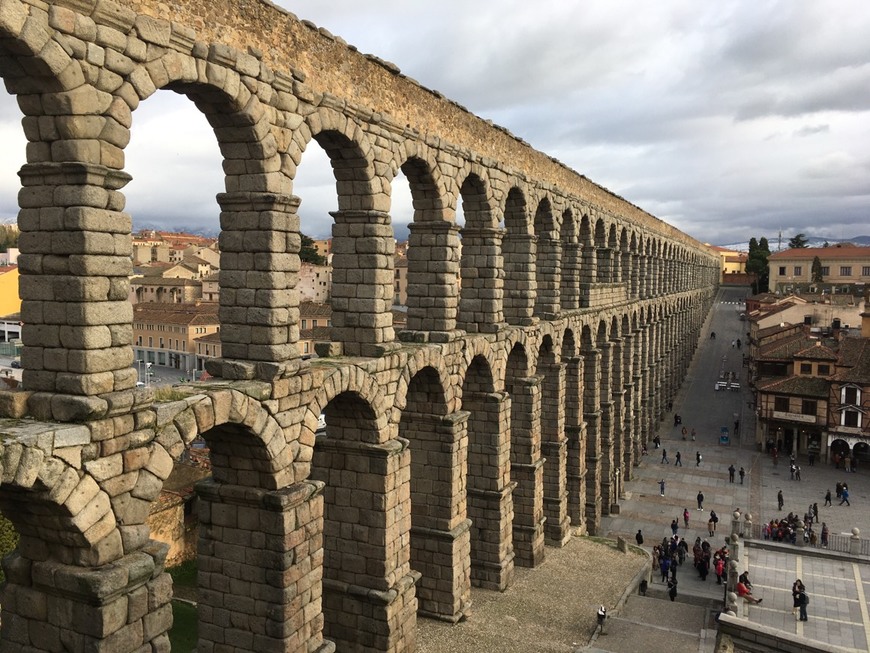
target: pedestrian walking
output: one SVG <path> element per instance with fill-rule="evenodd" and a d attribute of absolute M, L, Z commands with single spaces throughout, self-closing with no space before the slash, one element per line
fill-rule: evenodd
<path fill-rule="evenodd" d="M 682 438 L 684 440 L 686 440 L 686 438 L 688 431 L 686 426 L 683 426 L 681 430 Z"/>
<path fill-rule="evenodd" d="M 812 506 L 812 510 L 815 522 L 818 522 L 819 518 L 818 511 L 818 507 L 817 503 L 813 503 Z"/>
<path fill-rule="evenodd" d="M 700 466 L 702 460 L 702 456 L 698 450 L 696 453 L 696 467 L 699 466 Z"/>
<path fill-rule="evenodd" d="M 826 493 L 825 498 L 824 506 L 830 506 L 832 505 L 831 496 L 831 492 L 829 488 Z"/>
<path fill-rule="evenodd" d="M 660 491 L 660 496 L 665 496 L 665 481 L 666 480 L 662 479 L 659 481 Z"/>
<path fill-rule="evenodd" d="M 671 561 L 667 554 L 663 554 L 660 562 L 661 578 L 662 582 L 666 582 L 670 568 Z"/>
<path fill-rule="evenodd" d="M 815 451 L 810 451 L 808 455 L 808 462 L 809 466 L 814 466 L 815 455 Z"/>
<path fill-rule="evenodd" d="M 826 549 L 828 545 L 829 531 L 827 525 L 823 521 L 821 532 L 821 546 Z"/>
<path fill-rule="evenodd" d="M 681 454 L 678 450 L 675 456 L 675 466 L 682 466 L 681 458 Z"/>
<path fill-rule="evenodd" d="M 671 528 L 673 536 L 676 537 L 678 532 L 679 524 L 678 519 L 673 519 L 671 523 Z"/>
<path fill-rule="evenodd" d="M 718 516 L 715 511 L 711 510 L 710 515 L 708 522 L 709 534 L 712 538 L 715 534 L 717 524 L 719 520 Z"/>
<path fill-rule="evenodd" d="M 675 577 L 668 582 L 668 595 L 671 601 L 674 602 L 677 595 L 677 582 Z"/>
<path fill-rule="evenodd" d="M 745 470 L 743 466 L 741 466 L 739 470 L 740 484 L 744 484 Z"/>
<path fill-rule="evenodd" d="M 731 464 L 728 469 L 729 475 L 729 481 L 730 483 L 734 483 L 736 469 L 733 464 Z"/>
<path fill-rule="evenodd" d="M 684 526 L 687 529 L 689 525 L 689 520 L 690 514 L 688 510 L 688 508 L 684 508 L 683 514 Z"/>
<path fill-rule="evenodd" d="M 784 503 L 783 494 L 782 495 L 782 490 L 779 490 L 777 496 L 778 505 L 778 509 L 781 511 L 783 507 Z"/>
<path fill-rule="evenodd" d="M 701 511 L 703 508 L 704 494 L 700 491 L 699 491 L 696 498 L 697 500 L 697 510 Z"/>
<path fill-rule="evenodd" d="M 695 441 L 696 439 L 696 429 L 694 428 L 692 428 L 691 433 L 691 437 L 692 441 Z"/>
<path fill-rule="evenodd" d="M 641 529 L 639 529 L 636 534 L 635 538 L 638 546 L 642 546 L 644 542 L 644 540 Z"/>
<path fill-rule="evenodd" d="M 843 505 L 843 503 L 844 503 L 849 506 L 851 505 L 849 501 L 849 492 L 847 488 L 843 488 L 841 495 L 841 500 L 839 505 Z"/>
<path fill-rule="evenodd" d="M 667 450 L 663 448 L 662 451 L 662 455 L 661 464 L 669 464 L 669 460 L 667 454 Z"/>
<path fill-rule="evenodd" d="M 795 470 L 795 480 L 800 481 L 801 481 L 801 467 L 798 465 L 796 465 Z"/>

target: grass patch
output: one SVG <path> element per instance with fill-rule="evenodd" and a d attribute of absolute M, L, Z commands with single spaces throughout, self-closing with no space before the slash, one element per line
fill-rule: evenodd
<path fill-rule="evenodd" d="M 174 586 L 197 588 L 197 567 L 195 559 L 183 563 L 179 565 L 166 570 L 172 578 Z"/>
<path fill-rule="evenodd" d="M 154 402 L 169 402 L 184 399 L 192 395 L 191 391 L 183 392 L 178 390 L 171 386 L 156 386 L 154 389 Z"/>
<path fill-rule="evenodd" d="M 185 602 L 179 601 L 173 601 L 173 625 L 169 632 L 172 653 L 190 653 L 195 650 L 198 638 L 197 608 Z"/>

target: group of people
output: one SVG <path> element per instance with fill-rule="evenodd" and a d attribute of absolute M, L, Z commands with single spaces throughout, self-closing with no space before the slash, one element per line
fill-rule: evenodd
<path fill-rule="evenodd" d="M 797 514 L 790 512 L 784 519 L 773 519 L 763 525 L 762 530 L 762 535 L 765 540 L 797 544 L 798 531 L 800 520 Z M 825 522 L 821 522 L 820 535 L 814 527 L 818 522 L 818 504 L 812 504 L 804 516 L 804 542 L 814 546 L 820 546 L 827 549 L 829 537 L 829 530 Z"/>

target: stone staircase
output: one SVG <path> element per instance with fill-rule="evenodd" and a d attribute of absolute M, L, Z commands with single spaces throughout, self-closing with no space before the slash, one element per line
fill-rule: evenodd
<path fill-rule="evenodd" d="M 604 634 L 598 634 L 589 647 L 582 649 L 585 653 L 714 653 L 716 642 L 716 629 L 715 624 L 716 604 L 695 596 L 678 596 L 674 602 L 670 601 L 663 589 L 651 587 L 646 596 L 632 595 L 626 602 L 619 615 L 608 618 Z"/>

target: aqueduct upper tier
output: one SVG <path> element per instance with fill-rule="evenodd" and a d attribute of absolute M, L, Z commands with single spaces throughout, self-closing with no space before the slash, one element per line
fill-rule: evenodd
<path fill-rule="evenodd" d="M 547 546 L 562 546 L 573 534 L 595 533 L 602 515 L 618 508 L 621 489 L 689 363 L 719 281 L 718 258 L 704 246 L 377 59 L 265 2 L 44 0 L 0 0 L 0 75 L 21 109 L 28 144 L 19 202 L 24 391 L 0 393 L 0 507 L 22 536 L 17 551 L 4 561 L 1 651 L 167 651 L 171 585 L 164 568 L 165 548 L 152 540 L 145 520 L 174 464 L 194 437 L 207 440 L 214 476 L 199 489 L 199 651 L 413 651 L 418 615 L 456 621 L 467 615 L 472 585 L 499 590 L 511 585 L 514 567 L 544 564 Z M 125 151 L 139 106 L 163 88 L 186 95 L 211 124 L 222 155 L 220 310 L 222 357 L 208 362 L 214 381 L 180 387 L 177 401 L 156 403 L 151 388 L 136 388 L 129 289 L 132 217 L 124 213 Z M 297 167 L 312 139 L 328 153 L 334 172 L 332 327 L 315 360 L 302 360 L 298 351 L 299 199 L 292 194 Z M 409 247 L 407 329 L 395 332 L 392 321 L 395 243 L 390 213 L 391 184 L 401 169 L 409 181 L 414 207 Z M 314 436 L 321 412 L 328 422 L 326 434 Z"/>

